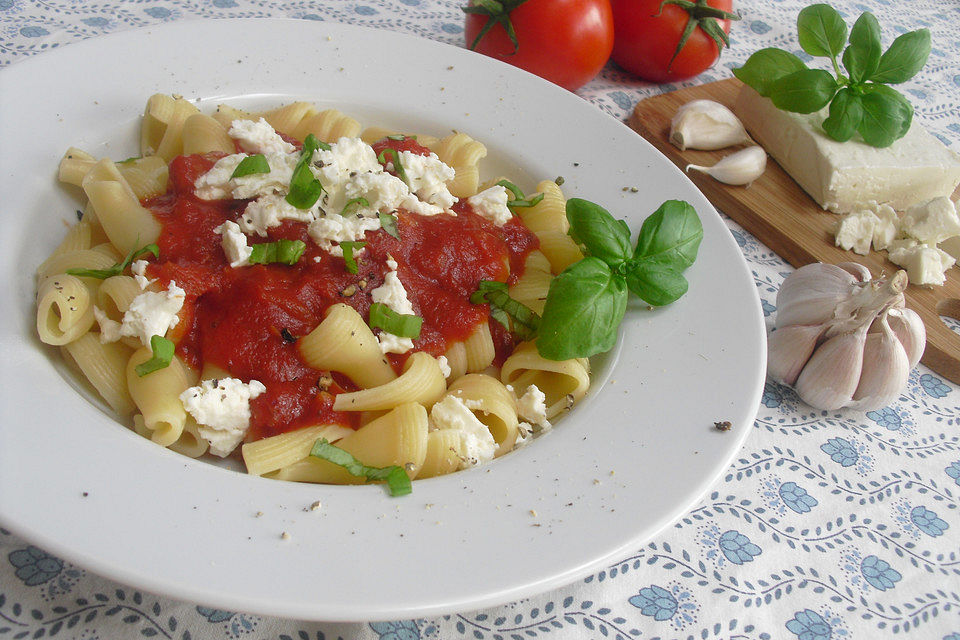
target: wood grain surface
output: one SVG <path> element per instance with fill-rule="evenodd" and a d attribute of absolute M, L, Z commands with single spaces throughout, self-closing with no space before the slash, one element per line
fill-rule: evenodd
<path fill-rule="evenodd" d="M 690 171 L 689 176 L 716 208 L 740 224 L 762 242 L 795 267 L 817 261 L 829 263 L 852 261 L 868 266 L 874 275 L 893 273 L 900 268 L 888 260 L 886 251 L 873 251 L 865 257 L 835 246 L 832 229 L 840 216 L 821 209 L 771 157 L 764 175 L 748 187 L 725 185 L 702 173 Z M 710 99 L 732 108 L 742 84 L 739 80 L 730 79 L 684 89 L 643 100 L 636 105 L 630 118 L 629 125 L 655 146 L 682 169 L 689 164 L 711 165 L 735 149 L 726 149 L 715 151 L 680 150 L 668 141 L 670 120 L 681 105 L 695 99 Z M 946 284 L 938 287 L 922 287 L 910 284 L 906 293 L 907 305 L 918 313 L 926 325 L 927 343 L 922 362 L 935 372 L 960 385 L 960 337 L 943 322 L 941 315 L 960 319 L 960 267 L 948 269 Z"/>

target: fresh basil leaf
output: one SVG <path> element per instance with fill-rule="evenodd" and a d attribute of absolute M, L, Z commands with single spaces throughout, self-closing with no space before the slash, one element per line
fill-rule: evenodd
<path fill-rule="evenodd" d="M 131 250 L 123 260 L 106 269 L 95 270 L 93 269 L 75 268 L 67 269 L 67 274 L 79 277 L 87 277 L 99 279 L 105 279 L 122 274 L 125 269 L 137 258 L 146 253 L 150 253 L 157 258 L 159 257 L 159 248 L 157 244 L 151 243 L 139 249 Z"/>
<path fill-rule="evenodd" d="M 515 207 L 524 208 L 533 207 L 543 200 L 545 194 L 539 193 L 529 199 L 525 197 L 521 189 L 513 183 L 505 179 L 496 182 L 496 184 L 505 188 L 512 193 L 514 197 L 506 203 L 508 207 Z"/>
<path fill-rule="evenodd" d="M 402 467 L 395 465 L 384 467 L 372 467 L 359 462 L 352 454 L 330 443 L 324 438 L 320 438 L 314 444 L 310 452 L 310 456 L 322 459 L 344 468 L 350 474 L 357 477 L 363 477 L 372 481 L 378 481 L 385 480 L 392 497 L 398 497 L 412 493 L 412 482 Z"/>
<path fill-rule="evenodd" d="M 253 245 L 251 254 L 247 261 L 251 264 L 268 264 L 277 263 L 289 265 L 296 265 L 306 248 L 306 244 L 300 240 L 281 239 L 275 242 L 263 243 Z"/>
<path fill-rule="evenodd" d="M 370 205 L 368 200 L 363 197 L 357 197 L 349 200 L 345 203 L 340 213 L 341 216 L 345 216 L 349 214 L 351 210 L 355 210 L 361 207 L 369 207 Z"/>
<path fill-rule="evenodd" d="M 489 304 L 492 317 L 509 331 L 515 334 L 522 340 L 529 340 L 536 336 L 541 318 L 530 308 L 509 296 L 507 284 L 497 281 L 481 281 L 478 285 L 478 290 L 470 296 L 470 302 L 474 304 Z"/>
<path fill-rule="evenodd" d="M 397 225 L 397 220 L 393 215 L 381 212 L 378 215 L 381 226 L 388 234 L 397 239 L 400 239 L 400 237 Z"/>
<path fill-rule="evenodd" d="M 566 203 L 566 216 L 570 224 L 571 235 L 586 248 L 587 252 L 612 266 L 619 264 L 631 257 L 630 235 L 629 228 L 619 222 L 608 212 L 597 204 L 578 198 L 569 198 Z"/>
<path fill-rule="evenodd" d="M 359 270 L 354 254 L 355 251 L 365 246 L 367 242 L 359 241 L 343 241 L 338 244 L 342 251 L 346 269 L 348 273 L 357 274 Z"/>
<path fill-rule="evenodd" d="M 671 265 L 681 269 L 687 268 L 695 261 L 703 233 L 702 224 L 694 208 L 686 201 L 670 200 L 665 202 L 643 222 L 634 254 L 635 260 Z"/>
<path fill-rule="evenodd" d="M 378 162 L 385 166 L 391 162 L 393 166 L 393 170 L 398 178 L 399 178 L 409 187 L 411 183 L 400 160 L 400 152 L 395 149 L 389 147 L 382 150 L 377 157 Z M 392 160 L 387 159 L 387 152 L 391 152 Z"/>
<path fill-rule="evenodd" d="M 815 4 L 806 7 L 800 11 L 797 22 L 798 38 L 801 48 L 812 56 L 833 58 L 840 54 L 847 40 L 847 26 L 839 12 L 828 4 Z"/>
<path fill-rule="evenodd" d="M 680 271 L 671 265 L 643 261 L 639 263 L 626 276 L 626 283 L 629 290 L 649 304 L 655 306 L 661 306 L 672 303 L 686 293 L 688 289 L 687 281 Z"/>
<path fill-rule="evenodd" d="M 374 303 L 370 305 L 368 325 L 372 328 L 379 328 L 388 333 L 401 337 L 415 339 L 419 338 L 424 318 L 411 314 L 401 314 L 382 303 Z"/>
<path fill-rule="evenodd" d="M 174 354 L 175 346 L 173 342 L 160 335 L 152 335 L 150 343 L 151 349 L 153 354 L 151 358 L 144 362 L 135 366 L 135 372 L 140 377 L 145 376 L 155 371 L 168 367 L 172 361 Z"/>
<path fill-rule="evenodd" d="M 843 56 L 843 63 L 850 76 L 850 80 L 855 83 L 861 83 L 867 81 L 877 70 L 881 55 L 882 47 L 880 36 L 880 26 L 875 16 L 869 12 L 864 12 L 857 20 L 850 32 L 850 46 L 845 49 Z"/>
<path fill-rule="evenodd" d="M 863 108 L 860 95 L 848 88 L 843 88 L 835 96 L 829 107 L 829 115 L 822 124 L 824 131 L 833 139 L 839 142 L 844 142 L 850 139 L 857 131 L 863 116 Z"/>
<path fill-rule="evenodd" d="M 931 51 L 931 38 L 928 29 L 921 29 L 903 34 L 895 39 L 887 51 L 882 54 L 877 70 L 869 79 L 874 82 L 890 84 L 896 84 L 904 82 L 916 75 L 925 64 Z"/>
<path fill-rule="evenodd" d="M 764 48 L 752 54 L 743 66 L 733 69 L 733 74 L 740 80 L 755 90 L 762 96 L 769 97 L 772 85 L 782 77 L 807 68 L 803 61 L 792 53 L 776 48 Z"/>
<path fill-rule="evenodd" d="M 773 83 L 770 93 L 770 97 L 776 107 L 782 110 L 799 113 L 813 113 L 827 105 L 836 93 L 838 89 L 837 81 L 829 72 L 819 69 L 804 69 L 785 76 Z"/>
<path fill-rule="evenodd" d="M 551 284 L 541 319 L 536 345 L 541 356 L 551 360 L 563 360 L 580 357 L 587 357 L 610 350 L 616 341 L 618 327 L 624 316 L 627 300 L 627 288 L 624 278 L 613 273 L 608 265 L 598 257 L 588 256 L 570 266 L 553 279 Z"/>
<path fill-rule="evenodd" d="M 232 179 L 249 175 L 269 173 L 271 169 L 267 160 L 263 154 L 256 154 L 243 158 L 238 164 L 231 176 Z"/>
<path fill-rule="evenodd" d="M 861 98 L 863 114 L 858 130 L 866 143 L 879 148 L 887 147 L 904 135 L 911 125 L 913 114 L 913 108 L 909 101 L 897 91 L 885 85 L 867 85 Z"/>

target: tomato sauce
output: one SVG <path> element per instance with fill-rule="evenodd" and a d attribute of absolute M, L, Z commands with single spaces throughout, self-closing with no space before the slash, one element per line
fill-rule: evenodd
<path fill-rule="evenodd" d="M 179 324 L 168 334 L 177 344 L 177 355 L 198 371 L 205 364 L 214 365 L 245 381 L 258 379 L 268 390 L 251 402 L 251 427 L 246 439 L 254 440 L 322 422 L 356 427 L 358 415 L 332 411 L 334 394 L 355 388 L 347 379 L 311 368 L 299 354 L 296 342 L 322 322 L 327 307 L 342 302 L 354 307 L 364 318 L 368 317 L 372 290 L 382 285 L 390 256 L 398 263 L 398 273 L 416 313 L 424 319 L 420 337 L 414 341 L 414 350 L 442 356 L 448 344 L 467 338 L 479 324 L 490 321 L 488 307 L 468 302 L 481 280 L 515 281 L 521 275 L 527 254 L 538 247 L 537 238 L 517 218 L 498 228 L 474 212 L 464 199 L 452 207 L 456 215 L 423 216 L 402 210 L 397 212 L 399 240 L 382 229 L 366 232 L 366 248 L 357 255 L 358 274 L 348 273 L 343 259 L 325 253 L 308 237 L 306 224 L 289 220 L 269 230 L 267 238 L 249 237 L 250 244 L 287 239 L 301 239 L 308 247 L 296 265 L 259 265 L 231 268 L 221 246 L 221 236 L 215 229 L 226 220 L 236 221 L 248 200 L 201 200 L 194 195 L 193 185 L 223 154 L 213 153 L 178 157 L 171 162 L 168 193 L 143 202 L 161 223 L 160 258 L 152 262 L 148 273 L 165 285 L 174 280 L 187 293 Z M 514 346 L 510 334 L 490 322 L 501 361 Z M 387 355 L 398 373 L 409 353 Z M 420 153 L 426 149 L 407 138 L 400 148 Z"/>

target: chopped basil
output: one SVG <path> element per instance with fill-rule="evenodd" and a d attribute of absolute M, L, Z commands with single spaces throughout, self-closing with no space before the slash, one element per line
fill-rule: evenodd
<path fill-rule="evenodd" d="M 310 168 L 313 154 L 318 148 L 330 148 L 322 143 L 311 133 L 304 142 L 300 157 L 291 177 L 290 188 L 285 200 L 293 206 L 299 209 L 310 209 L 318 200 L 324 189 L 321 183 L 313 174 Z"/>
<path fill-rule="evenodd" d="M 400 337 L 415 339 L 419 337 L 423 321 L 421 317 L 415 315 L 398 313 L 383 303 L 374 303 L 370 305 L 369 320 L 369 327 L 374 328 L 379 328 L 388 333 Z"/>
<path fill-rule="evenodd" d="M 387 139 L 395 141 L 405 141 L 408 137 L 415 140 L 417 136 L 407 136 L 403 134 L 392 134 L 384 137 Z"/>
<path fill-rule="evenodd" d="M 135 372 L 140 377 L 145 376 L 155 371 L 168 367 L 172 361 L 175 347 L 173 342 L 160 335 L 152 335 L 150 344 L 153 354 L 151 358 L 135 367 Z"/>
<path fill-rule="evenodd" d="M 306 244 L 300 240 L 281 239 L 275 242 L 256 244 L 252 246 L 252 252 L 247 261 L 251 264 L 263 264 L 278 263 L 292 265 L 297 263 L 305 250 Z"/>
<path fill-rule="evenodd" d="M 151 253 L 155 257 L 159 258 L 159 247 L 155 244 L 151 243 L 137 250 L 131 250 L 122 262 L 118 263 L 107 269 L 97 270 L 78 268 L 67 269 L 67 274 L 82 277 L 89 277 L 99 279 L 104 279 L 121 274 L 133 261 L 133 260 L 146 253 Z"/>
<path fill-rule="evenodd" d="M 400 237 L 397 225 L 397 220 L 392 214 L 381 213 L 378 214 L 381 226 L 387 233 L 397 239 L 400 239 Z"/>
<path fill-rule="evenodd" d="M 358 266 L 354 254 L 355 251 L 365 246 L 367 242 L 359 241 L 344 241 L 339 243 L 339 245 L 342 250 L 347 272 L 353 274 L 358 274 Z"/>
<path fill-rule="evenodd" d="M 343 468 L 352 475 L 374 481 L 381 481 L 385 479 L 392 497 L 398 497 L 412 493 L 412 482 L 402 467 L 395 465 L 381 468 L 368 466 L 358 461 L 348 452 L 331 444 L 324 438 L 320 438 L 314 444 L 310 452 L 311 456 L 325 460 Z"/>
<path fill-rule="evenodd" d="M 508 207 L 533 207 L 545 198 L 543 193 L 536 194 L 533 198 L 527 199 L 520 188 L 510 181 L 504 179 L 497 182 L 496 184 L 504 187 L 513 194 L 514 198 L 506 203 Z"/>
<path fill-rule="evenodd" d="M 479 282 L 477 291 L 470 296 L 470 302 L 474 304 L 489 304 L 491 317 L 523 340 L 528 340 L 534 337 L 539 326 L 540 318 L 534 311 L 509 296 L 507 285 L 501 281 L 484 281 Z"/>
<path fill-rule="evenodd" d="M 340 216 L 347 216 L 350 212 L 351 208 L 355 210 L 360 207 L 370 207 L 369 201 L 363 197 L 357 197 L 347 201 L 340 212 Z"/>
<path fill-rule="evenodd" d="M 400 161 L 400 152 L 392 148 L 386 148 L 379 153 L 377 157 L 377 161 L 385 165 L 389 162 L 392 162 L 394 170 L 399 178 L 409 187 L 411 185 L 404 168 Z M 387 160 L 386 155 L 387 151 L 392 152 L 393 158 L 392 160 Z"/>
<path fill-rule="evenodd" d="M 270 167 L 266 157 L 262 154 L 256 154 L 244 158 L 237 166 L 231 176 L 232 179 L 249 175 L 270 173 Z"/>

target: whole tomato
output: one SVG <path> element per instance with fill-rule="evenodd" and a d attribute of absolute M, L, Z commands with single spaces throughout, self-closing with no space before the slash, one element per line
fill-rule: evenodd
<path fill-rule="evenodd" d="M 615 41 L 611 58 L 623 69 L 646 80 L 660 83 L 677 81 L 697 75 L 713 65 L 718 60 L 722 46 L 729 45 L 728 35 L 731 21 L 740 17 L 732 13 L 732 0 L 612 0 L 615 31 Z"/>
<path fill-rule="evenodd" d="M 469 5 L 462 8 L 466 14 L 465 33 L 467 46 L 471 49 L 531 72 L 572 91 L 594 78 L 607 61 L 614 43 L 614 24 L 609 0 L 471 0 Z"/>

